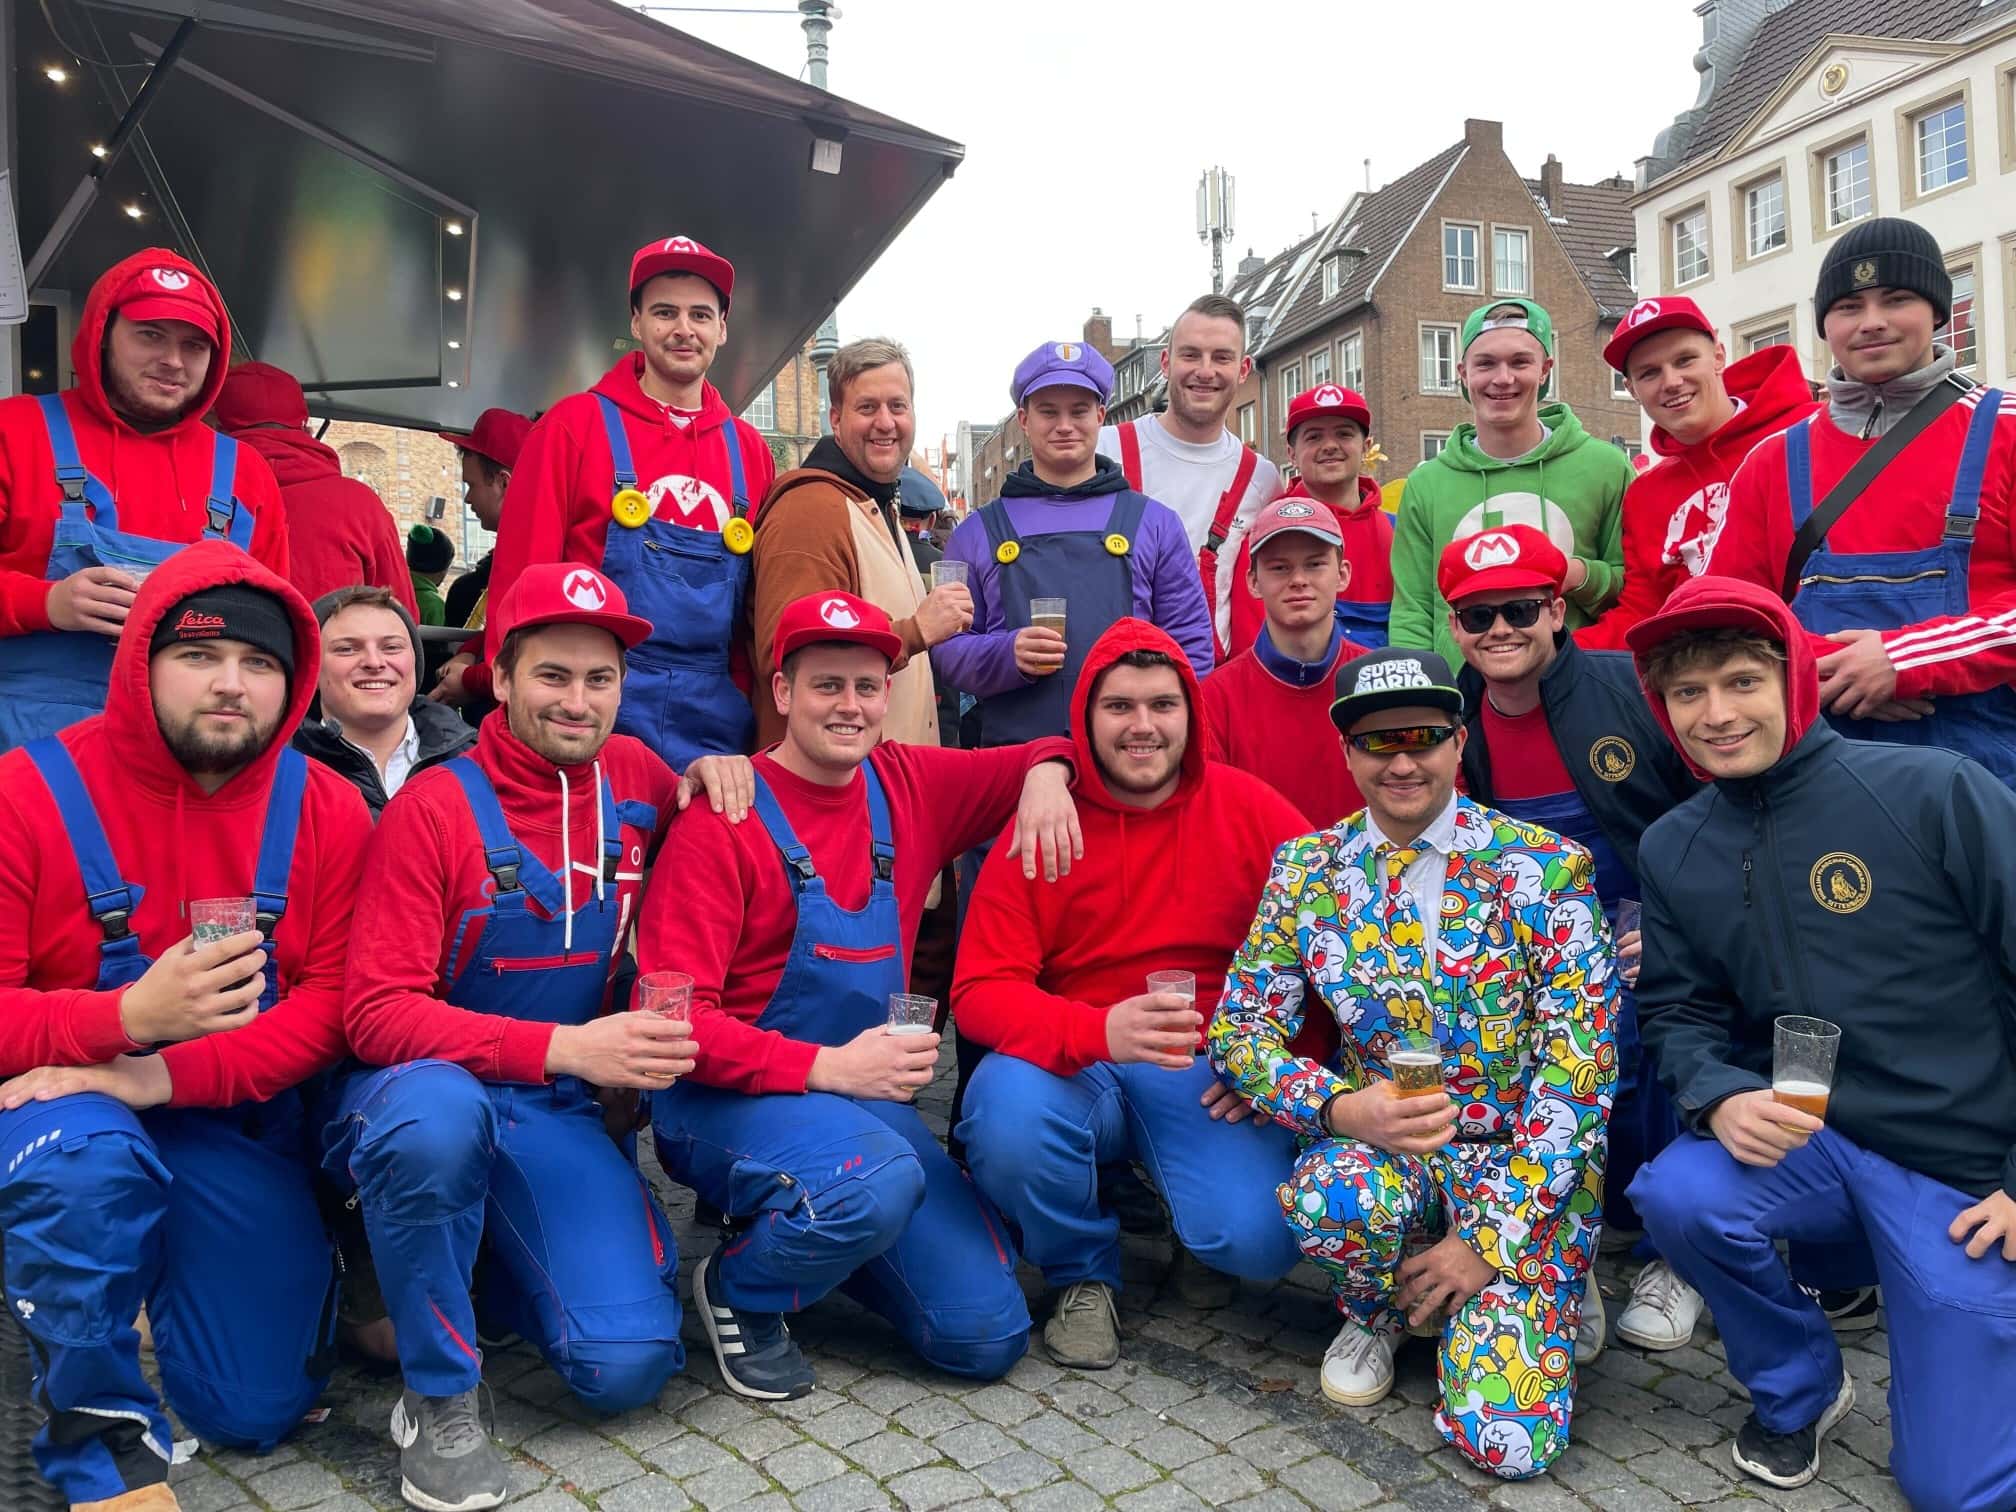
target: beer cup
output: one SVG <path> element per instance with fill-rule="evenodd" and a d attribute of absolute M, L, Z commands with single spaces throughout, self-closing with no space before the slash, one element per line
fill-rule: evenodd
<path fill-rule="evenodd" d="M 201 947 L 257 928 L 256 905 L 251 896 L 192 900 L 189 904 L 189 918 L 194 946 Z M 229 990 L 235 990 L 248 984 L 252 979 L 248 978 L 231 984 Z"/>
<path fill-rule="evenodd" d="M 635 1007 L 637 1011 L 650 1012 L 666 1018 L 690 1023 L 691 997 L 694 981 L 690 975 L 673 971 L 660 971 L 641 975 L 637 978 L 635 992 Z"/>
<path fill-rule="evenodd" d="M 1194 1009 L 1196 997 L 1196 980 L 1194 972 L 1169 970 L 1149 973 L 1146 979 L 1146 990 L 1152 994 L 1165 994 L 1183 997 Z M 1194 1059 L 1200 1048 L 1199 1042 L 1193 1041 L 1190 1051 Z"/>
<path fill-rule="evenodd" d="M 969 580 L 969 565 L 966 561 L 946 558 L 933 563 L 930 572 L 930 583 L 934 590 L 949 583 L 967 584 Z"/>
<path fill-rule="evenodd" d="M 1435 1095 L 1444 1092 L 1442 1051 L 1439 1043 L 1431 1035 L 1411 1034 L 1402 1038 L 1388 1054 L 1388 1064 L 1392 1074 L 1396 1095 L 1403 1097 Z"/>
<path fill-rule="evenodd" d="M 1776 1102 L 1800 1109 L 1824 1122 L 1840 1044 L 1841 1029 L 1830 1021 L 1804 1016 L 1780 1016 L 1774 1020 L 1774 1052 L 1772 1094 Z"/>
<path fill-rule="evenodd" d="M 887 1032 L 896 1035 L 923 1035 L 931 1033 L 939 1002 L 933 997 L 903 993 L 895 993 L 888 996 L 888 1011 Z"/>

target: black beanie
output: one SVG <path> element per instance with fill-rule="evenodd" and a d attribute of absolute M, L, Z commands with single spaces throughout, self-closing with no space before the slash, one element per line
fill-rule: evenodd
<path fill-rule="evenodd" d="M 453 542 L 446 533 L 424 524 L 412 526 L 407 539 L 406 558 L 410 569 L 421 572 L 444 572 L 452 563 L 454 556 Z"/>
<path fill-rule="evenodd" d="M 1945 325 L 1951 313 L 1952 285 L 1939 244 L 1930 232 L 1910 220 L 1884 216 L 1857 223 L 1835 239 L 1820 268 L 1814 298 L 1816 326 L 1824 341 L 1826 314 L 1836 301 L 1856 292 L 1873 287 L 1903 288 L 1923 296 L 1934 308 L 1936 325 Z"/>
<path fill-rule="evenodd" d="M 149 656 L 168 646 L 202 640 L 231 639 L 272 654 L 291 679 L 295 661 L 295 627 L 282 601 L 269 591 L 242 584 L 226 584 L 200 590 L 176 602 L 163 614 L 150 639 Z"/>

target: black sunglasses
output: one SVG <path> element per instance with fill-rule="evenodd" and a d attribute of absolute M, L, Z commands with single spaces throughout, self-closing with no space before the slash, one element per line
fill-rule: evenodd
<path fill-rule="evenodd" d="M 1417 754 L 1430 750 L 1454 737 L 1459 727 L 1452 724 L 1402 727 L 1369 731 L 1347 735 L 1346 741 L 1364 754 L 1384 756 L 1406 753 Z"/>
<path fill-rule="evenodd" d="M 1494 604 L 1475 604 L 1466 606 L 1456 611 L 1457 623 L 1469 634 L 1480 635 L 1488 632 L 1497 618 L 1502 617 L 1510 628 L 1525 629 L 1534 625 L 1550 601 L 1543 598 L 1529 598 Z"/>

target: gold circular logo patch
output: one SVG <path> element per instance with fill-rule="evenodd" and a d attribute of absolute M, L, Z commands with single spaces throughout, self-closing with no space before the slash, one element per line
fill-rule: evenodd
<path fill-rule="evenodd" d="M 1847 64 L 1837 61 L 1830 64 L 1823 72 L 1820 79 L 1821 92 L 1829 97 L 1839 94 L 1849 80 L 1849 70 Z"/>
<path fill-rule="evenodd" d="M 1810 888 L 1816 901 L 1831 912 L 1844 915 L 1858 911 L 1868 902 L 1873 892 L 1873 880 L 1867 865 L 1859 858 L 1847 852 L 1833 852 L 1824 855 L 1813 865 L 1809 877 Z"/>
<path fill-rule="evenodd" d="M 1866 260 L 1857 263 L 1852 270 L 1852 282 L 1857 289 L 1875 285 L 1878 277 L 1877 264 L 1872 260 Z"/>
<path fill-rule="evenodd" d="M 1626 779 L 1635 768 L 1636 758 L 1634 748 L 1620 736 L 1605 736 L 1593 744 L 1589 753 L 1589 762 L 1594 774 L 1607 783 L 1619 783 Z"/>

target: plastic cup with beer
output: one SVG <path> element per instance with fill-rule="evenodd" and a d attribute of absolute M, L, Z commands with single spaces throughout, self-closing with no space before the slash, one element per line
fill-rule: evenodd
<path fill-rule="evenodd" d="M 1824 1019 L 1802 1016 L 1780 1016 L 1774 1020 L 1774 1053 L 1772 1091 L 1774 1101 L 1797 1108 L 1824 1122 L 1840 1044 L 1841 1028 Z"/>
<path fill-rule="evenodd" d="M 930 577 L 931 586 L 934 590 L 952 583 L 966 585 L 969 581 L 969 564 L 963 560 L 945 558 L 931 564 Z"/>
<path fill-rule="evenodd" d="M 691 1000 L 694 980 L 689 974 L 673 971 L 660 971 L 642 974 L 637 978 L 635 992 L 635 1007 L 637 1011 L 653 1013 L 669 1019 L 690 1022 Z"/>
<path fill-rule="evenodd" d="M 189 917 L 194 944 L 201 947 L 257 928 L 255 902 L 250 896 L 194 900 L 189 903 Z"/>
<path fill-rule="evenodd" d="M 1196 997 L 1196 978 L 1193 972 L 1174 970 L 1150 972 L 1146 979 L 1146 990 L 1152 994 L 1165 994 L 1183 997 L 1194 1009 Z M 1190 1051 L 1194 1059 L 1200 1047 L 1194 1040 Z"/>
<path fill-rule="evenodd" d="M 1431 1034 L 1410 1033 L 1402 1036 L 1388 1053 L 1388 1063 L 1394 1080 L 1395 1096 L 1406 1097 L 1434 1095 L 1444 1091 L 1442 1050 L 1440 1044 Z"/>
<path fill-rule="evenodd" d="M 901 993 L 889 994 L 887 1032 L 896 1035 L 924 1035 L 932 1032 L 939 1001 L 929 996 Z"/>
<path fill-rule="evenodd" d="M 1030 599 L 1030 622 L 1032 627 L 1050 630 L 1064 638 L 1066 630 L 1066 599 L 1062 597 L 1038 597 Z"/>

